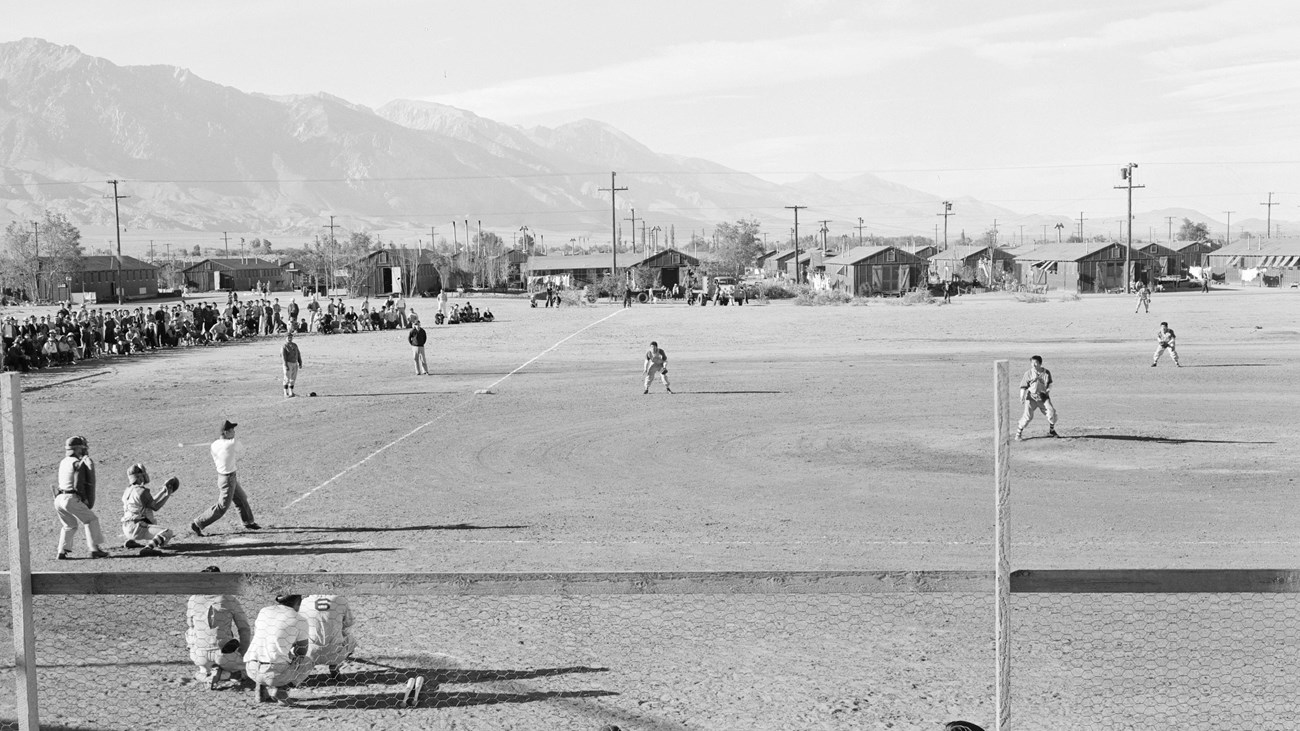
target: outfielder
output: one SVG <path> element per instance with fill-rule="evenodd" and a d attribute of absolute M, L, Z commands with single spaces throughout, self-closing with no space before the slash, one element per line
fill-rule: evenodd
<path fill-rule="evenodd" d="M 1136 290 L 1137 300 L 1137 306 L 1135 309 L 1135 313 L 1139 312 L 1145 307 L 1147 313 L 1149 313 L 1149 309 L 1151 297 L 1151 293 L 1145 284 L 1139 283 Z"/>
<path fill-rule="evenodd" d="M 175 536 L 173 531 L 154 524 L 154 511 L 161 509 L 181 484 L 177 477 L 169 478 L 160 494 L 155 494 L 146 487 L 149 482 L 149 476 L 144 465 L 138 462 L 128 469 L 129 485 L 122 495 L 123 515 L 121 522 L 123 534 L 125 538 L 124 547 L 128 549 L 140 549 L 140 556 L 155 556 L 163 554 L 160 549 Z"/>
<path fill-rule="evenodd" d="M 186 639 L 191 659 L 197 667 L 195 679 L 213 689 L 224 679 L 240 678 L 245 673 L 245 663 L 239 652 L 240 648 L 249 647 L 253 635 L 245 613 L 237 599 L 229 595 L 191 595 L 187 604 L 187 626 Z M 205 567 L 201 572 L 220 572 L 218 566 Z"/>
<path fill-rule="evenodd" d="M 357 642 L 352 635 L 353 617 L 345 597 L 337 595 L 311 595 L 303 599 L 299 612 L 306 620 L 308 625 L 309 653 L 313 665 L 328 665 L 330 678 L 339 677 L 339 667 L 354 651 Z"/>
<path fill-rule="evenodd" d="M 88 440 L 82 436 L 72 436 L 65 441 L 65 457 L 60 463 L 58 470 L 58 484 L 55 489 L 54 504 L 56 514 L 62 525 L 58 545 L 57 560 L 66 560 L 69 556 L 72 538 L 79 524 L 84 526 L 86 542 L 91 558 L 106 558 L 110 555 L 104 549 L 104 540 L 97 517 L 94 512 L 96 478 L 95 465 L 89 454 Z"/>
<path fill-rule="evenodd" d="M 299 348 L 294 342 L 294 333 L 289 329 L 286 333 L 286 341 L 282 347 L 283 387 L 285 398 L 295 397 L 294 389 L 298 372 L 302 365 L 302 360 Z"/>
<path fill-rule="evenodd" d="M 309 675 L 315 665 L 308 654 L 309 632 L 306 619 L 298 612 L 302 599 L 302 595 L 283 595 L 275 597 L 278 604 L 261 609 L 256 619 L 251 644 L 244 656 L 247 676 L 256 683 L 257 702 L 267 702 L 273 699 L 283 704 L 289 704 L 287 688 L 299 683 Z"/>
<path fill-rule="evenodd" d="M 648 394 L 650 385 L 655 375 L 658 375 L 668 393 L 673 393 L 668 381 L 666 364 L 668 357 L 665 351 L 659 347 L 657 342 L 651 341 L 650 349 L 646 354 L 644 369 L 644 389 L 643 394 Z"/>
<path fill-rule="evenodd" d="M 1043 367 L 1041 355 L 1033 355 L 1031 359 L 1031 366 L 1020 381 L 1020 399 L 1024 404 L 1024 411 L 1019 421 L 1015 439 L 1020 442 L 1025 427 L 1032 421 L 1035 411 L 1040 411 L 1046 414 L 1049 424 L 1049 437 L 1060 437 L 1055 428 L 1057 412 L 1050 399 L 1049 393 L 1052 383 L 1050 371 Z"/>
<path fill-rule="evenodd" d="M 1167 348 L 1171 355 L 1176 366 L 1181 367 L 1178 354 L 1176 348 L 1176 336 L 1173 330 L 1169 327 L 1167 322 L 1162 322 L 1159 330 L 1157 334 L 1158 347 L 1153 356 L 1153 361 L 1150 367 L 1156 367 L 1159 360 Z"/>

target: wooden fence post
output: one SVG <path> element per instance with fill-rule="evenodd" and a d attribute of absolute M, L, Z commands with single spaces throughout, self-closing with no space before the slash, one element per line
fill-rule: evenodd
<path fill-rule="evenodd" d="M 26 497 L 24 446 L 21 403 L 21 387 L 19 373 L 0 373 L 0 432 L 3 436 L 3 454 L 5 466 L 6 502 L 8 509 L 10 599 L 15 656 L 16 698 L 16 714 L 21 731 L 35 731 L 39 729 L 37 702 L 37 677 Z"/>

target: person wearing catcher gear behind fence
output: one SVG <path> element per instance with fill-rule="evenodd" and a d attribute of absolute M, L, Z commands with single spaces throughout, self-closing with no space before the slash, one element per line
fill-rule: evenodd
<path fill-rule="evenodd" d="M 1049 393 L 1052 383 L 1052 377 L 1050 371 L 1043 367 L 1041 356 L 1035 355 L 1031 359 L 1031 366 L 1020 381 L 1020 399 L 1024 404 L 1024 411 L 1019 421 L 1015 439 L 1020 442 L 1025 427 L 1032 421 L 1035 411 L 1040 411 L 1047 415 L 1050 437 L 1060 437 L 1055 428 L 1058 413 L 1050 399 Z"/>
<path fill-rule="evenodd" d="M 195 679 L 214 690 L 223 679 L 241 679 L 245 671 L 245 664 L 239 650 L 251 646 L 252 632 L 247 617 L 238 600 L 231 595 L 193 595 L 188 598 L 186 639 L 191 659 L 197 668 Z M 201 570 L 206 573 L 219 573 L 220 569 L 214 565 Z"/>
<path fill-rule="evenodd" d="M 154 493 L 146 487 L 150 480 L 147 470 L 143 464 L 137 463 L 128 468 L 129 485 L 122 495 L 123 515 L 121 522 L 123 534 L 125 538 L 124 547 L 128 549 L 140 549 L 140 556 L 153 556 L 162 555 L 161 548 L 175 536 L 171 530 L 156 525 L 154 512 L 161 509 L 180 486 L 180 481 L 175 476 L 169 479 L 160 493 Z"/>
<path fill-rule="evenodd" d="M 65 457 L 60 463 L 58 470 L 58 482 L 55 488 L 54 505 L 61 527 L 56 558 L 60 560 L 68 559 L 70 553 L 72 538 L 79 524 L 84 526 L 86 542 L 91 558 L 106 558 L 110 555 L 104 549 L 104 540 L 97 517 L 94 513 L 96 479 L 95 464 L 89 456 L 88 440 L 82 436 L 72 436 L 65 441 Z"/>

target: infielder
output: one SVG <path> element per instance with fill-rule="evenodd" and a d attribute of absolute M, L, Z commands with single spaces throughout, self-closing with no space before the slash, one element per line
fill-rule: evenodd
<path fill-rule="evenodd" d="M 303 598 L 299 611 L 308 623 L 309 653 L 313 665 L 328 665 L 330 678 L 339 677 L 339 666 L 350 657 L 356 646 L 356 641 L 352 634 L 353 616 L 346 598 L 338 595 L 313 595 Z"/>
<path fill-rule="evenodd" d="M 1135 313 L 1139 312 L 1145 307 L 1147 313 L 1149 313 L 1149 309 L 1151 297 L 1151 293 L 1145 284 L 1139 283 L 1136 291 L 1137 299 L 1137 306 L 1135 309 Z"/>
<path fill-rule="evenodd" d="M 225 420 L 221 428 L 221 437 L 211 444 L 211 453 L 218 476 L 218 485 L 219 495 L 218 502 L 204 514 L 191 523 L 190 530 L 197 536 L 203 536 L 203 530 L 224 516 L 232 502 L 236 505 L 245 528 L 251 530 L 259 530 L 260 526 L 256 523 L 245 493 L 237 478 L 236 465 L 237 453 L 242 451 L 242 444 L 235 439 L 234 431 L 238 424 Z"/>
<path fill-rule="evenodd" d="M 644 369 L 644 389 L 643 394 L 648 394 L 650 385 L 655 375 L 658 375 L 666 390 L 669 394 L 673 393 L 668 381 L 666 364 L 668 357 L 665 351 L 659 347 L 657 342 L 651 341 L 650 349 L 646 354 Z"/>
<path fill-rule="evenodd" d="M 175 536 L 172 530 L 155 525 L 154 512 L 161 509 L 180 485 L 179 479 L 174 477 L 169 479 L 160 493 L 155 494 L 146 487 L 150 480 L 144 464 L 136 463 L 128 469 L 129 485 L 122 495 L 123 515 L 121 522 L 123 534 L 125 538 L 124 547 L 128 549 L 140 549 L 140 556 L 155 556 L 163 554 L 160 549 Z"/>
<path fill-rule="evenodd" d="M 1181 367 L 1178 354 L 1176 348 L 1176 336 L 1173 330 L 1169 327 L 1167 322 L 1160 323 L 1160 329 L 1157 334 L 1158 347 L 1153 356 L 1153 361 L 1150 367 L 1156 367 L 1159 360 L 1167 348 L 1174 362 L 1177 367 Z"/>
<path fill-rule="evenodd" d="M 106 558 L 110 556 L 104 548 L 104 540 L 97 517 L 94 512 L 96 478 L 95 465 L 89 454 L 88 440 L 82 436 L 72 436 L 65 441 L 65 457 L 60 463 L 58 470 L 58 483 L 55 489 L 54 508 L 62 525 L 60 533 L 56 558 L 63 561 L 69 558 L 72 538 L 79 524 L 84 526 L 86 542 L 91 558 Z"/>
<path fill-rule="evenodd" d="M 1042 366 L 1042 357 L 1034 354 L 1031 358 L 1031 366 L 1020 381 L 1020 399 L 1024 404 L 1023 415 L 1019 421 L 1015 439 L 1020 442 L 1024 428 L 1032 421 L 1035 411 L 1040 411 L 1046 414 L 1049 424 L 1049 437 L 1060 437 L 1055 428 L 1057 412 L 1050 399 L 1049 393 L 1052 383 L 1050 371 Z"/>
<path fill-rule="evenodd" d="M 286 333 L 286 340 L 281 350 L 283 370 L 283 388 L 285 398 L 295 397 L 294 389 L 298 372 L 302 365 L 302 360 L 299 348 L 294 341 L 294 333 L 289 329 Z"/>
<path fill-rule="evenodd" d="M 213 689 L 224 679 L 241 678 L 245 671 L 245 663 L 238 650 L 250 646 L 252 637 L 251 629 L 245 613 L 237 599 L 229 595 L 191 595 L 187 604 L 187 626 L 186 639 L 192 661 L 197 667 L 195 679 Z M 205 567 L 201 572 L 220 572 L 218 566 Z"/>
<path fill-rule="evenodd" d="M 275 597 L 277 604 L 261 609 L 256 619 L 251 644 L 244 656 L 247 676 L 256 683 L 257 702 L 267 702 L 273 699 L 285 705 L 289 702 L 287 688 L 301 682 L 309 675 L 314 666 L 309 654 L 309 632 L 306 619 L 298 612 L 302 599 L 302 595 L 283 595 Z"/>

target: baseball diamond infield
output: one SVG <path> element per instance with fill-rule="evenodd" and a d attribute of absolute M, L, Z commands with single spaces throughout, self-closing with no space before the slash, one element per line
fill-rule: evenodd
<path fill-rule="evenodd" d="M 37 572 L 190 572 L 215 563 L 225 572 L 882 571 L 992 570 L 993 566 L 993 360 L 1008 359 L 1016 380 L 1036 353 L 1052 373 L 1062 439 L 1048 439 L 1045 416 L 1037 416 L 1011 455 L 1013 568 L 1293 568 L 1300 564 L 1295 522 L 1300 366 L 1300 291 L 1226 290 L 1156 294 L 1149 314 L 1135 314 L 1129 297 L 1099 295 L 1026 304 L 1005 293 L 956 297 L 952 304 L 803 307 L 792 303 L 702 308 L 673 304 L 532 309 L 524 299 L 487 299 L 497 322 L 427 327 L 430 377 L 415 376 L 404 331 L 303 337 L 297 399 L 280 396 L 279 338 L 99 360 L 23 376 L 23 397 L 32 569 Z M 304 686 L 298 707 L 259 708 L 247 693 L 199 691 L 190 680 L 183 597 L 36 597 L 44 724 L 72 728 L 191 728 L 195 713 L 232 728 L 501 728 L 746 729 L 937 728 L 958 717 L 992 726 L 992 586 L 984 594 L 617 597 L 354 597 L 360 641 L 352 686 Z M 1195 693 L 1198 703 L 1228 705 L 1227 727 L 1251 706 L 1294 718 L 1297 648 L 1297 595 L 1199 601 L 1035 598 L 1017 652 L 1020 728 L 1142 728 L 1123 711 Z M 71 561 L 54 561 L 57 527 L 48 496 L 65 438 L 86 435 L 100 472 L 98 514 L 114 558 L 91 562 L 79 537 Z M 127 466 L 144 461 L 156 482 L 179 475 L 183 486 L 158 517 L 179 534 L 167 557 L 142 558 L 120 548 L 118 522 Z M 207 447 L 225 418 L 239 423 L 240 476 L 262 530 L 245 532 L 233 511 L 198 539 L 185 528 L 216 496 Z M 1121 668 L 1088 668 L 1078 653 L 1103 651 L 1143 668 L 1147 651 L 1185 669 L 1168 683 Z M 344 696 L 397 699 L 405 671 L 433 677 L 435 700 L 412 709 Z M 673 395 L 657 382 L 642 396 L 642 361 L 651 339 L 668 351 Z M 1259 699 L 1195 667 L 1208 652 L 1230 677 L 1270 668 Z M 1175 328 L 1183 367 L 1150 364 L 1160 321 Z M 0 688 L 0 718 L 12 718 L 13 685 L 7 673 Z M 1192 625 L 1186 634 L 1156 637 L 1157 627 Z M 1097 721 L 1085 707 L 1096 701 L 1114 706 Z M 249 618 L 272 599 L 243 598 Z M 433 301 L 411 302 L 431 322 Z M 1063 639 L 1081 625 L 1088 637 Z"/>

